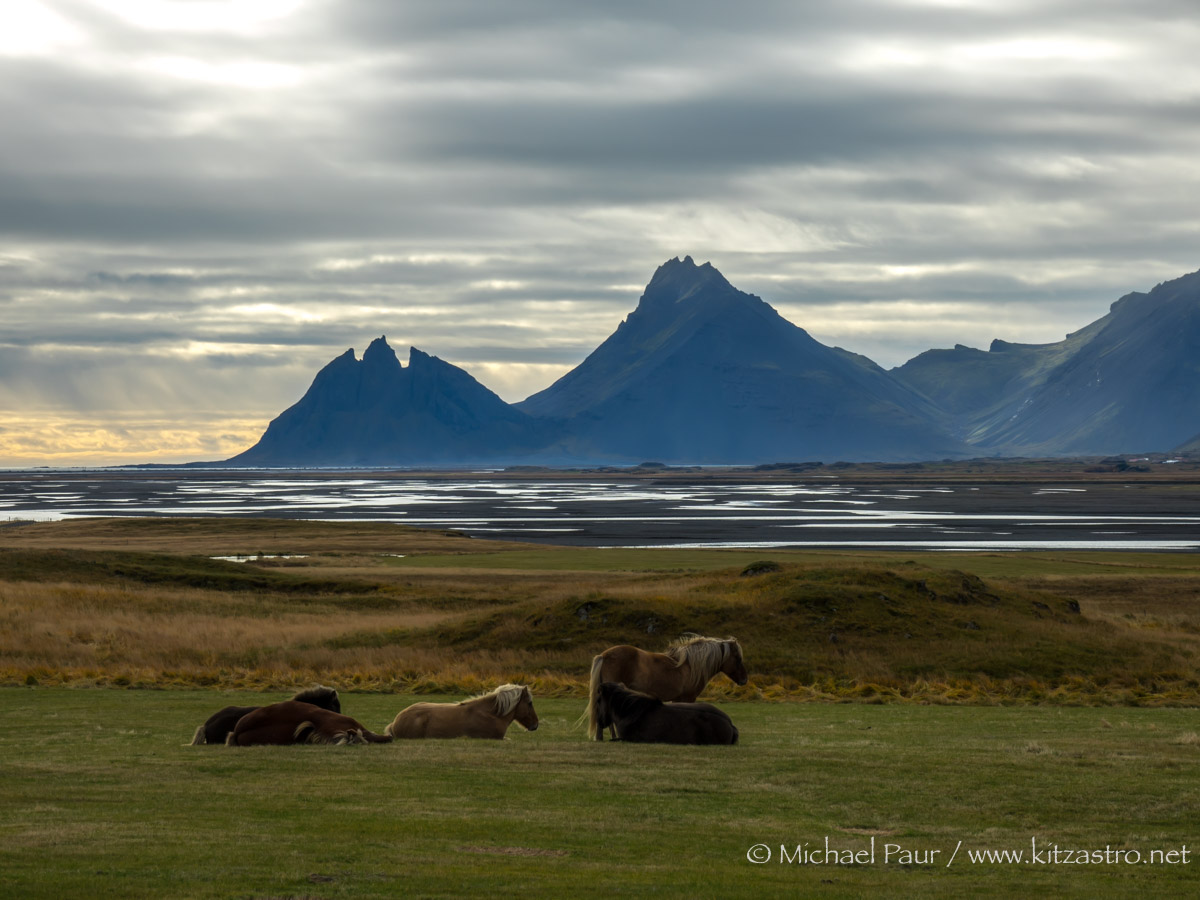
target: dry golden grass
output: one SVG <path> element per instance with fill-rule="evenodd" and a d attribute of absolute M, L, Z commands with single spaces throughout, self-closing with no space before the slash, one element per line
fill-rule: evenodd
<path fill-rule="evenodd" d="M 495 544 L 393 526 L 249 520 L 100 520 L 0 530 L 0 613 L 0 683 L 195 685 L 274 689 L 320 681 L 366 690 L 477 691 L 503 681 L 525 681 L 544 695 L 582 694 L 592 655 L 617 642 L 659 649 L 683 630 L 740 637 L 753 678 L 743 689 L 720 677 L 710 685 L 710 696 L 936 703 L 993 702 L 1176 704 L 1199 702 L 1200 570 L 1183 555 L 1070 560 L 979 557 L 986 581 L 971 575 L 971 557 L 922 561 L 879 554 L 787 554 L 777 571 L 745 578 L 740 570 L 634 571 L 598 571 L 594 555 L 565 548 L 537 548 L 527 568 L 472 568 L 470 551 L 495 553 Z M 212 562 L 202 557 L 243 553 L 256 543 L 263 552 L 306 552 L 309 558 L 240 564 Z M 440 564 L 414 567 L 381 554 L 423 552 L 439 554 Z M 459 553 L 464 565 L 449 568 L 446 553 Z M 535 568 L 548 559 L 558 568 Z"/>

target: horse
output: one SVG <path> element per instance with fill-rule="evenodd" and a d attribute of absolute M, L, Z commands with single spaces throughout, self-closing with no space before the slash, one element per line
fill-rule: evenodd
<path fill-rule="evenodd" d="M 260 708 L 256 706 L 228 706 L 215 713 L 202 725 L 197 727 L 191 745 L 210 744 L 225 744 L 227 738 L 238 722 L 243 716 Z M 293 696 L 292 700 L 308 703 L 339 714 L 341 710 L 338 693 L 335 689 L 319 685 L 299 692 Z"/>
<path fill-rule="evenodd" d="M 226 739 L 226 746 L 310 744 L 339 744 L 384 743 L 391 742 L 392 737 L 371 732 L 355 719 L 311 704 L 290 700 L 259 708 L 243 716 Z"/>
<path fill-rule="evenodd" d="M 737 744 L 739 733 L 727 714 L 711 704 L 692 702 L 667 703 L 644 692 L 634 691 L 614 682 L 605 682 L 600 685 L 596 706 L 596 714 L 601 736 L 604 727 L 615 728 L 617 740 L 628 742 L 687 744 Z"/>
<path fill-rule="evenodd" d="M 724 673 L 739 685 L 746 685 L 748 678 L 739 641 L 734 638 L 717 638 L 686 634 L 669 645 L 665 653 L 648 652 L 629 645 L 613 646 L 594 657 L 589 682 L 588 705 L 578 723 L 588 722 L 588 736 L 595 741 L 600 739 L 595 707 L 600 684 L 608 681 L 620 683 L 664 701 L 693 702 L 718 672 Z"/>
<path fill-rule="evenodd" d="M 503 739 L 509 726 L 514 719 L 530 732 L 536 730 L 539 724 L 529 688 L 523 685 L 505 684 L 490 692 L 455 703 L 418 702 L 402 710 L 386 728 L 385 733 L 394 738 L 448 738 L 465 737 Z"/>

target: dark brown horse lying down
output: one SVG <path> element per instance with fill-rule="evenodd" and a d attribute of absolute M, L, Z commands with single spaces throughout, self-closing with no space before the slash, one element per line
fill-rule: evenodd
<path fill-rule="evenodd" d="M 202 725 L 197 728 L 191 745 L 208 744 L 225 744 L 227 738 L 238 722 L 243 716 L 260 708 L 256 706 L 228 706 L 215 713 Z M 340 704 L 338 693 L 335 689 L 323 686 L 317 686 L 298 693 L 291 699 L 311 704 L 336 713 L 340 713 Z"/>
<path fill-rule="evenodd" d="M 587 722 L 589 736 L 595 740 L 601 739 L 596 718 L 596 700 L 602 682 L 616 682 L 666 701 L 693 702 L 716 674 L 723 673 L 739 685 L 747 684 L 748 677 L 740 644 L 735 638 L 714 638 L 688 633 L 670 644 L 665 653 L 650 652 L 628 645 L 613 646 L 594 657 L 589 684 L 589 701 L 581 722 Z"/>
<path fill-rule="evenodd" d="M 657 698 L 613 682 L 604 682 L 600 686 L 596 702 L 599 740 L 603 740 L 603 728 L 615 727 L 618 740 L 629 742 L 647 742 L 685 744 L 735 744 L 738 740 L 738 731 L 726 713 L 711 704 L 696 702 L 665 703 Z"/>
<path fill-rule="evenodd" d="M 353 718 L 307 703 L 290 700 L 257 709 L 243 716 L 225 741 L 229 746 L 282 745 L 308 743 L 337 744 L 376 743 L 391 742 L 391 736 L 372 733 Z"/>

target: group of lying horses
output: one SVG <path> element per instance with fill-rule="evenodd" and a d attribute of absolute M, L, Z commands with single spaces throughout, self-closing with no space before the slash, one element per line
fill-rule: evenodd
<path fill-rule="evenodd" d="M 381 734 L 373 733 L 355 719 L 342 714 L 336 689 L 320 686 L 300 692 L 290 700 L 262 707 L 231 706 L 218 711 L 196 730 L 192 744 L 223 744 L 231 746 L 277 745 L 313 743 L 327 744 L 387 743 L 398 738 L 445 738 L 460 737 L 503 738 L 511 722 L 515 720 L 528 730 L 537 730 L 538 722 L 529 687 L 506 683 L 492 692 L 457 703 L 416 703 L 401 711 Z"/>
<path fill-rule="evenodd" d="M 602 742 L 605 728 L 616 741 L 684 744 L 736 744 L 739 732 L 726 713 L 711 704 L 694 702 L 714 675 L 724 673 L 740 686 L 748 682 L 741 649 L 736 640 L 687 635 L 669 646 L 665 653 L 648 652 L 629 645 L 614 646 L 595 657 L 590 672 L 588 705 L 579 723 L 587 723 L 589 738 Z M 293 699 L 262 707 L 229 706 L 217 712 L 196 730 L 192 743 L 240 746 L 312 743 L 337 744 L 386 743 L 395 739 L 472 737 L 502 739 L 514 719 L 530 732 L 539 726 L 529 687 L 508 683 L 491 692 L 456 703 L 415 703 L 400 712 L 381 734 L 373 733 L 352 717 L 342 714 L 337 690 L 320 686 L 296 694 Z"/>

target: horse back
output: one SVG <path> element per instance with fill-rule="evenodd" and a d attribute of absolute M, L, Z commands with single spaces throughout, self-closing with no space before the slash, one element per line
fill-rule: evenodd
<path fill-rule="evenodd" d="M 365 740 L 379 739 L 353 718 L 304 702 L 290 700 L 257 709 L 241 718 L 234 729 L 232 743 L 241 746 L 260 744 L 282 745 L 308 741 L 332 741 L 339 737 L 361 732 Z M 307 722 L 311 728 L 302 728 Z"/>
<path fill-rule="evenodd" d="M 449 739 L 463 737 L 488 738 L 503 738 L 508 723 L 496 716 L 464 704 L 419 702 L 411 705 L 400 712 L 388 729 L 388 733 L 397 738 Z"/>
<path fill-rule="evenodd" d="M 733 744 L 737 742 L 738 732 L 728 715 L 717 707 L 707 703 L 684 702 L 680 703 L 665 703 L 660 707 L 649 711 L 620 734 L 622 739 L 627 741 L 684 744 Z"/>
<path fill-rule="evenodd" d="M 599 681 L 611 681 L 623 684 L 631 689 L 649 694 L 665 701 L 677 699 L 682 688 L 679 670 L 674 659 L 666 654 L 643 650 L 631 645 L 617 645 L 599 654 L 603 660 Z"/>
<path fill-rule="evenodd" d="M 386 727 L 385 732 L 396 739 L 420 738 L 427 737 L 431 718 L 436 715 L 436 707 L 442 705 L 426 702 L 417 702 L 400 711 L 392 722 Z"/>

